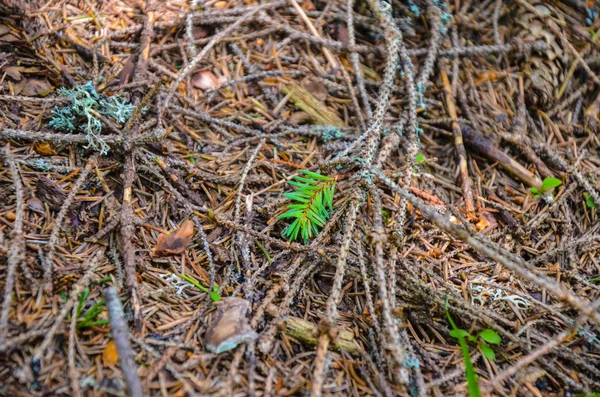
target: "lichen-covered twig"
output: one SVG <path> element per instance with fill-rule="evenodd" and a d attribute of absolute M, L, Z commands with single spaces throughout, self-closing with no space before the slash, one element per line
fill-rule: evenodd
<path fill-rule="evenodd" d="M 20 177 L 19 171 L 9 145 L 7 144 L 4 149 L 6 157 L 12 177 L 16 196 L 16 212 L 11 242 L 9 249 L 7 261 L 8 265 L 5 278 L 5 287 L 0 318 L 0 344 L 5 340 L 9 327 L 9 322 L 10 308 L 12 301 L 12 297 L 15 281 L 16 266 L 24 260 L 24 256 L 25 242 L 23 226 L 24 218 L 24 206 L 25 208 L 23 186 Z"/>
<path fill-rule="evenodd" d="M 143 397 L 144 395 L 139 377 L 137 373 L 137 366 L 134 359 L 129 341 L 129 333 L 125 317 L 121 303 L 119 299 L 116 287 L 112 286 L 105 289 L 103 293 L 108 312 L 111 329 L 111 333 L 116 344 L 120 366 L 127 386 L 128 396 L 133 397 Z"/>

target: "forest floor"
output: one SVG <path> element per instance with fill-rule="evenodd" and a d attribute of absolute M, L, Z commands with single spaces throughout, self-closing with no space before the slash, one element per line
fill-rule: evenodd
<path fill-rule="evenodd" d="M 600 391 L 600 181 L 598 119 L 600 78 L 600 24 L 594 2 L 567 0 L 547 6 L 534 0 L 440 1 L 201 0 L 4 1 L 0 12 L 0 396 L 289 396 L 293 395 L 380 396 L 578 396 Z"/>

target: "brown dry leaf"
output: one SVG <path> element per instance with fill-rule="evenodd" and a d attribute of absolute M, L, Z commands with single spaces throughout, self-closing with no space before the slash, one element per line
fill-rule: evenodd
<path fill-rule="evenodd" d="M 177 231 L 169 235 L 160 234 L 157 240 L 154 250 L 155 255 L 163 256 L 170 255 L 177 255 L 183 253 L 191 241 L 194 233 L 194 225 L 192 221 L 186 220 Z"/>
<path fill-rule="evenodd" d="M 21 93 L 21 95 L 26 96 L 40 96 L 44 97 L 53 91 L 53 87 L 48 81 L 47 79 L 39 79 L 33 78 L 35 79 L 28 79 L 25 87 Z"/>
<path fill-rule="evenodd" d="M 20 81 L 22 77 L 21 72 L 23 68 L 14 66 L 6 66 L 2 68 L 3 73 L 4 72 L 10 77 L 16 81 Z"/>
<path fill-rule="evenodd" d="M 133 57 L 133 55 L 128 58 L 128 59 L 126 63 L 124 64 L 123 68 L 119 74 L 118 77 L 120 84 L 120 85 L 124 85 L 129 83 L 129 82 L 133 81 L 133 75 L 135 67 L 134 55 Z"/>
<path fill-rule="evenodd" d="M 328 90 L 326 86 L 321 82 L 309 79 L 305 79 L 302 83 L 302 86 L 312 94 L 316 98 L 323 103 L 327 98 L 328 94 Z"/>
<path fill-rule="evenodd" d="M 302 2 L 301 7 L 304 11 L 313 11 L 316 9 L 314 4 L 309 0 L 305 0 L 307 1 Z"/>
<path fill-rule="evenodd" d="M 192 85 L 196 88 L 203 90 L 211 89 L 215 87 L 219 84 L 219 80 L 212 72 L 208 71 L 199 71 L 192 76 Z"/>
<path fill-rule="evenodd" d="M 55 145 L 50 142 L 39 142 L 41 143 L 36 143 L 34 146 L 34 151 L 39 154 L 45 156 L 52 156 L 57 154 L 56 148 Z"/>
<path fill-rule="evenodd" d="M 345 24 L 341 24 L 337 25 L 337 39 L 344 44 L 347 45 L 349 44 L 349 33 Z"/>
<path fill-rule="evenodd" d="M 32 211 L 42 214 L 46 213 L 45 212 L 45 208 L 44 205 L 41 200 L 35 197 L 31 197 L 27 202 L 27 208 Z"/>
<path fill-rule="evenodd" d="M 311 121 L 311 117 L 308 113 L 304 112 L 295 112 L 290 116 L 289 121 L 292 125 L 300 125 L 308 123 Z"/>
<path fill-rule="evenodd" d="M 209 33 L 210 32 L 208 27 L 200 25 L 193 27 L 192 36 L 193 34 L 194 39 L 198 40 L 207 37 Z"/>
<path fill-rule="evenodd" d="M 103 357 L 103 362 L 105 366 L 112 366 L 116 364 L 118 360 L 118 352 L 115 341 L 111 340 L 106 347 L 103 352 L 102 359 Z"/>

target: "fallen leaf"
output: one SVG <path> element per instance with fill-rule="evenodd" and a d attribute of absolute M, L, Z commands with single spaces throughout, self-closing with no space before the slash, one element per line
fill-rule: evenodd
<path fill-rule="evenodd" d="M 309 0 L 305 0 L 307 1 L 302 2 L 301 7 L 304 11 L 313 11 L 316 9 L 314 4 Z"/>
<path fill-rule="evenodd" d="M 299 111 L 301 112 L 295 112 L 290 116 L 289 121 L 292 125 L 300 125 L 309 123 L 312 120 L 310 115 L 308 113 Z"/>
<path fill-rule="evenodd" d="M 157 239 L 156 245 L 153 251 L 154 251 L 155 255 L 161 256 L 172 255 L 177 255 L 183 253 L 191 241 L 194 233 L 194 225 L 192 221 L 186 220 L 177 231 L 169 235 L 161 233 Z"/>
<path fill-rule="evenodd" d="M 36 143 L 34 146 L 34 151 L 39 154 L 45 156 L 52 156 L 57 154 L 56 147 L 50 142 L 39 142 L 41 143 Z"/>
<path fill-rule="evenodd" d="M 128 59 L 123 68 L 119 74 L 118 77 L 121 86 L 122 85 L 127 84 L 132 81 L 133 81 L 133 75 L 135 67 L 134 57 L 132 54 Z"/>
<path fill-rule="evenodd" d="M 210 32 L 208 27 L 202 25 L 198 25 L 193 27 L 192 34 L 195 40 L 198 40 L 207 37 L 209 33 Z"/>
<path fill-rule="evenodd" d="M 21 95 L 26 96 L 41 96 L 43 97 L 54 91 L 52 86 L 47 79 L 37 79 L 28 79 L 25 87 L 21 93 Z"/>
<path fill-rule="evenodd" d="M 116 364 L 118 360 L 118 353 L 117 349 L 116 344 L 113 340 L 111 340 L 106 347 L 103 352 L 102 358 L 105 366 L 112 366 Z"/>
<path fill-rule="evenodd" d="M 41 200 L 35 197 L 31 197 L 27 202 L 27 206 L 29 210 L 42 214 L 46 213 L 45 212 L 45 208 L 44 205 Z"/>
<path fill-rule="evenodd" d="M 312 94 L 316 98 L 323 103 L 325 101 L 328 95 L 328 91 L 327 87 L 323 84 L 321 82 L 309 79 L 305 79 L 302 83 L 302 86 Z"/>
<path fill-rule="evenodd" d="M 2 68 L 3 73 L 4 72 L 10 77 L 16 81 L 20 81 L 22 77 L 21 72 L 22 68 L 14 66 L 6 66 Z"/>
<path fill-rule="evenodd" d="M 219 80 L 212 72 L 208 71 L 199 71 L 192 76 L 192 83 L 193 87 L 203 90 L 211 89 L 215 87 L 219 84 Z"/>
<path fill-rule="evenodd" d="M 337 26 L 337 39 L 344 44 L 347 45 L 349 44 L 349 33 L 345 25 L 346 24 L 340 24 L 338 25 Z"/>

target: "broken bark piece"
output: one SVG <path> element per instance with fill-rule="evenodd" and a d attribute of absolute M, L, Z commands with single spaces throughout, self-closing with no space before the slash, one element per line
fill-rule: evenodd
<path fill-rule="evenodd" d="M 325 104 L 317 99 L 313 94 L 303 87 L 294 83 L 283 88 L 282 91 L 285 95 L 289 95 L 295 106 L 300 109 L 309 114 L 314 124 L 338 127 L 344 127 L 344 122 L 338 115 L 338 114 L 329 109 Z"/>
<path fill-rule="evenodd" d="M 67 195 L 58 184 L 43 175 L 38 176 L 37 189 L 37 197 L 43 202 L 48 203 L 49 208 L 55 211 L 59 211 L 63 204 L 66 199 Z"/>
<path fill-rule="evenodd" d="M 503 152 L 489 140 L 469 126 L 465 124 L 460 124 L 465 144 L 470 150 L 499 163 L 502 167 L 525 183 L 531 187 L 541 188 L 542 182 L 539 178 L 509 156 Z"/>
<path fill-rule="evenodd" d="M 218 307 L 218 313 L 216 318 L 210 325 L 205 335 L 205 345 L 208 351 L 217 354 L 231 350 L 238 346 L 239 344 L 249 342 L 256 339 L 259 335 L 250 327 L 247 315 L 250 310 L 251 305 L 246 299 L 232 297 L 224 299 Z"/>
<path fill-rule="evenodd" d="M 317 324 L 311 322 L 297 317 L 286 316 L 283 320 L 281 327 L 282 332 L 291 337 L 296 339 L 305 344 L 311 346 L 316 346 L 319 333 Z M 355 342 L 353 332 L 345 329 L 339 329 L 335 338 L 330 346 L 335 350 L 347 352 L 351 354 L 358 354 L 360 348 L 356 341 Z"/>

